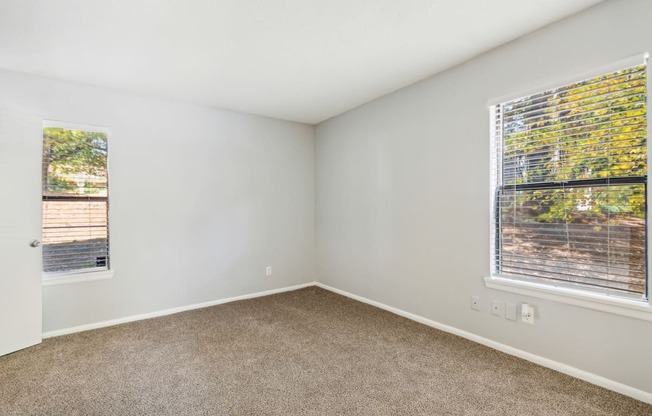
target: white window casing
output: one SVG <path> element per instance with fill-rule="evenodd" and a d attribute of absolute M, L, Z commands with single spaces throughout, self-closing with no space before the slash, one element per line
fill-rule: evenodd
<path fill-rule="evenodd" d="M 43 270 L 44 284 L 55 284 L 111 277 L 109 233 L 109 185 L 108 162 L 108 132 L 105 128 L 50 121 L 45 121 L 43 129 L 42 204 L 42 216 Z"/>
<path fill-rule="evenodd" d="M 491 163 L 491 229 L 490 274 L 485 280 L 488 287 L 651 320 L 648 292 L 648 252 L 647 248 L 648 206 L 647 178 L 648 154 L 647 91 L 648 77 L 647 56 L 622 61 L 596 72 L 515 98 L 494 102 L 490 107 Z"/>

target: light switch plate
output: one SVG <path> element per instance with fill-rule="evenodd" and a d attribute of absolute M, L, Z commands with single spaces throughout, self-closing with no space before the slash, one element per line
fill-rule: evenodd
<path fill-rule="evenodd" d="M 514 304 L 508 303 L 506 304 L 505 313 L 505 318 L 512 321 L 517 321 L 517 306 Z"/>

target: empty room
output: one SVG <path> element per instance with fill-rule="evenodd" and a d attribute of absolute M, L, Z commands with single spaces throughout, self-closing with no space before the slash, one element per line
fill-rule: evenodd
<path fill-rule="evenodd" d="M 650 299 L 648 219 L 652 197 L 647 190 L 649 53 L 652 49 L 652 0 L 0 0 L 0 415 L 652 415 L 652 306 Z"/>

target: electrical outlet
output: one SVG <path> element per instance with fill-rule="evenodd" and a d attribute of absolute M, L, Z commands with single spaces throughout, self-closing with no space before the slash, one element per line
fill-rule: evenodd
<path fill-rule="evenodd" d="M 503 317 L 504 316 L 505 308 L 504 303 L 497 301 L 493 300 L 495 301 L 492 301 L 492 314 L 499 317 Z"/>
<path fill-rule="evenodd" d="M 479 306 L 480 300 L 481 299 L 477 296 L 472 296 L 471 299 L 471 309 L 478 311 L 480 310 L 480 304 Z"/>
<path fill-rule="evenodd" d="M 514 304 L 508 303 L 506 304 L 505 313 L 505 318 L 512 321 L 517 321 L 517 306 Z"/>
<path fill-rule="evenodd" d="M 530 305 L 527 303 L 522 303 L 521 308 L 521 322 L 526 323 L 533 325 L 534 323 L 534 308 Z"/>
<path fill-rule="evenodd" d="M 266 269 L 266 276 L 268 276 L 272 275 L 272 266 L 267 266 Z"/>

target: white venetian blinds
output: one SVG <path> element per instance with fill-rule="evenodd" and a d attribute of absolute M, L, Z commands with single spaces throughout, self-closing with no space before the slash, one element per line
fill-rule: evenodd
<path fill-rule="evenodd" d="M 42 195 L 43 235 L 43 272 L 89 271 L 109 268 L 108 197 L 107 153 L 107 134 L 102 132 L 72 129 L 47 124 L 43 131 Z"/>
<path fill-rule="evenodd" d="M 641 64 L 496 105 L 491 108 L 492 152 L 492 261 L 495 274 L 503 276 L 616 294 L 628 297 L 647 298 L 646 249 L 647 181 L 647 157 L 646 64 Z"/>

